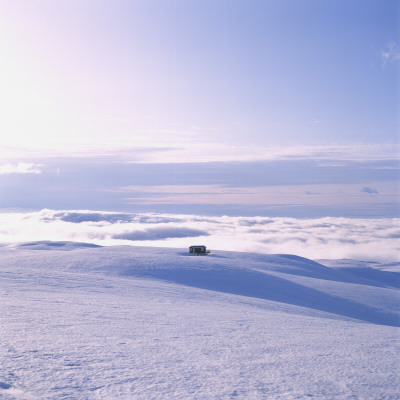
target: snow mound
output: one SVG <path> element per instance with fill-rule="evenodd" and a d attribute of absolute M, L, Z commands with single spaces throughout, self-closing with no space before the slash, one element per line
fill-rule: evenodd
<path fill-rule="evenodd" d="M 400 326 L 399 310 L 393 299 L 393 291 L 384 290 L 398 288 L 400 274 L 371 268 L 356 262 L 346 264 L 330 262 L 330 267 L 305 258 L 287 254 L 273 255 L 219 251 L 209 256 L 195 257 L 181 249 L 122 246 L 99 247 L 87 244 L 66 242 L 35 242 L 20 245 L 32 266 L 44 266 L 82 273 L 92 273 L 118 277 L 125 277 L 157 280 L 211 291 L 272 301 L 324 312 L 333 315 L 381 325 Z M 76 250 L 64 257 L 59 250 Z M 382 308 L 378 306 L 386 297 L 390 298 Z M 28 250 L 35 249 L 36 255 L 28 256 Z M 40 257 L 37 250 L 41 250 Z"/>
<path fill-rule="evenodd" d="M 67 251 L 79 249 L 84 248 L 93 248 L 102 247 L 102 246 L 90 243 L 79 242 L 65 241 L 36 241 L 32 242 L 27 242 L 14 245 L 11 247 L 21 248 L 25 248 L 31 250 L 52 250 L 54 249 Z"/>

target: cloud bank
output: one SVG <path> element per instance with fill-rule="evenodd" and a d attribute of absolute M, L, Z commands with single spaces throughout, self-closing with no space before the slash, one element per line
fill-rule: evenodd
<path fill-rule="evenodd" d="M 192 244 L 203 244 L 212 249 L 278 254 L 293 254 L 313 259 L 328 258 L 334 259 L 350 258 L 368 261 L 391 262 L 400 260 L 400 218 L 364 219 L 327 217 L 303 219 L 276 217 L 237 217 L 225 216 L 219 217 L 146 213 L 119 213 L 84 210 L 44 210 L 36 212 L 0 213 L 0 243 L 28 242 L 44 240 L 85 242 L 100 245 L 127 245 L 188 248 Z"/>

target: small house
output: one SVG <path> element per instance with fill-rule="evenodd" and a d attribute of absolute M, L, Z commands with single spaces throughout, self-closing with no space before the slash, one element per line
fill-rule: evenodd
<path fill-rule="evenodd" d="M 210 250 L 208 250 L 207 251 L 206 246 L 202 245 L 198 245 L 196 246 L 190 246 L 189 249 L 189 253 L 197 256 L 200 255 L 205 255 L 210 254 Z"/>

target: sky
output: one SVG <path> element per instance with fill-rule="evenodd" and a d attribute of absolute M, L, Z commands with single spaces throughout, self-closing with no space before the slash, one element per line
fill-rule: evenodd
<path fill-rule="evenodd" d="M 80 0 L 59 1 L 43 0 L 0 0 L 0 210 L 77 209 L 140 212 L 164 212 L 212 215 L 291 217 L 302 218 L 316 217 L 392 218 L 399 216 L 399 82 L 400 48 L 399 26 L 400 6 L 398 1 L 340 0 L 187 1 L 169 0 L 124 1 Z"/>

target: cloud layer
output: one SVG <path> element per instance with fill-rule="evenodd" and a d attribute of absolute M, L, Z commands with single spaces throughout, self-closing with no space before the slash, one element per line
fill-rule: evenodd
<path fill-rule="evenodd" d="M 368 261 L 392 262 L 400 259 L 400 218 L 368 219 L 338 218 L 331 217 L 308 219 L 257 217 L 215 217 L 190 215 L 119 213 L 84 210 L 58 211 L 45 209 L 39 212 L 19 213 L 0 213 L 0 243 L 10 243 L 43 240 L 86 242 L 101 245 L 117 245 L 121 244 L 185 248 L 194 244 L 203 244 L 215 250 L 245 251 L 263 253 L 294 254 L 312 259 L 329 258 L 350 258 Z"/>
<path fill-rule="evenodd" d="M 0 149 L 0 157 L 16 165 L 16 160 L 28 157 L 35 159 L 43 159 L 49 156 L 62 158 L 72 153 L 74 158 L 115 157 L 124 162 L 150 164 L 160 163 L 167 164 L 185 163 L 226 162 L 251 162 L 287 160 L 317 160 L 324 163 L 357 161 L 370 162 L 397 159 L 398 145 L 390 143 L 371 144 L 323 145 L 257 146 L 228 144 L 214 140 L 208 142 L 196 131 L 191 134 L 176 136 L 176 131 L 159 132 L 157 137 L 147 132 L 147 141 L 132 142 L 132 137 L 126 138 L 120 143 L 106 143 L 101 146 L 96 145 L 88 146 L 77 144 L 73 147 L 65 143 L 59 148 L 46 149 L 46 151 L 37 149 L 31 141 L 25 141 L 24 147 L 15 144 L 11 147 L 4 144 Z M 159 135 L 167 134 L 168 139 L 161 139 Z"/>
<path fill-rule="evenodd" d="M 308 159 L 296 159 L 244 162 L 200 162 L 182 163 L 164 163 L 147 164 L 130 162 L 126 159 L 105 156 L 90 158 L 47 158 L 34 163 L 5 164 L 0 171 L 1 205 L 2 209 L 41 209 L 46 208 L 67 210 L 78 209 L 117 211 L 121 213 L 109 217 L 111 223 L 133 218 L 124 214 L 131 211 L 140 212 L 229 215 L 259 215 L 279 217 L 318 217 L 331 216 L 354 217 L 398 217 L 399 175 L 399 163 L 395 158 L 371 160 L 347 161 L 339 157 L 335 159 L 321 159 L 315 154 Z M 100 217 L 96 214 L 84 216 L 72 214 L 62 215 L 62 220 L 73 222 L 86 218 L 87 222 L 94 222 Z M 373 147 L 370 152 L 374 156 L 378 155 Z"/>

